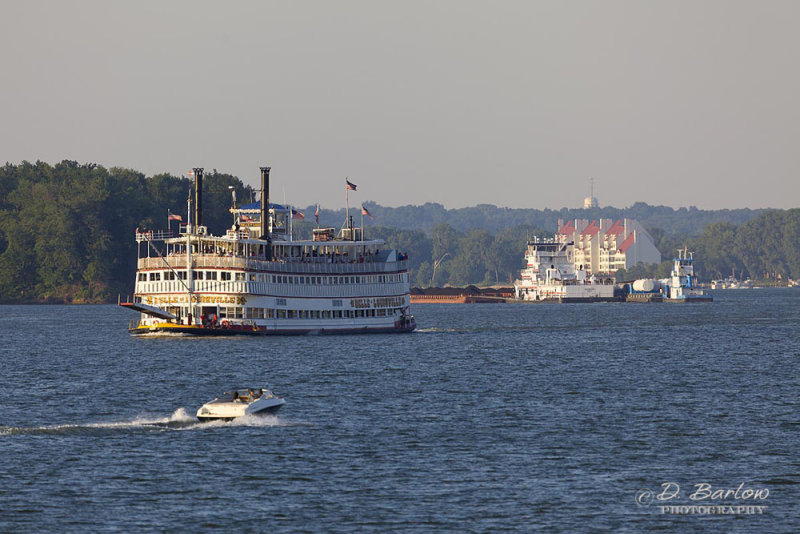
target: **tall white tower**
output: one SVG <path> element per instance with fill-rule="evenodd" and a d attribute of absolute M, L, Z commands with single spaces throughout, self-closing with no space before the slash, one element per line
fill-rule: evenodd
<path fill-rule="evenodd" d="M 598 206 L 598 201 L 594 194 L 594 178 L 590 178 L 590 196 L 584 198 L 583 207 L 584 209 L 597 208 Z"/>

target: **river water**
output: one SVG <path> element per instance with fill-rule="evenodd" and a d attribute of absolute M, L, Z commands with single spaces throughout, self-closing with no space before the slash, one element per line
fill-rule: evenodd
<path fill-rule="evenodd" d="M 419 329 L 414 334 L 251 338 L 131 338 L 125 330 L 132 313 L 114 306 L 0 306 L 0 531 L 151 530 L 314 532 L 567 531 L 797 531 L 800 527 L 800 289 L 719 291 L 711 304 L 415 305 Z M 226 423 L 197 423 L 193 416 L 198 407 L 225 389 L 264 385 L 288 400 L 278 415 Z"/>

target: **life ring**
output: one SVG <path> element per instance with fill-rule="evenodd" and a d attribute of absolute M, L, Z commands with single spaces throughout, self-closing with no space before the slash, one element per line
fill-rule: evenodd
<path fill-rule="evenodd" d="M 231 323 L 227 320 L 223 320 L 221 323 L 222 328 L 229 328 L 230 324 Z"/>

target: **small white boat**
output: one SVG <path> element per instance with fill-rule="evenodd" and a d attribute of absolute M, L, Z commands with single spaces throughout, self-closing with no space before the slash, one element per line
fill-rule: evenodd
<path fill-rule="evenodd" d="M 221 396 L 203 405 L 197 412 L 196 417 L 201 420 L 230 420 L 248 415 L 260 415 L 273 413 L 286 403 L 284 399 L 274 395 L 272 391 L 262 388 L 250 388 L 248 389 L 239 389 L 226 392 Z"/>

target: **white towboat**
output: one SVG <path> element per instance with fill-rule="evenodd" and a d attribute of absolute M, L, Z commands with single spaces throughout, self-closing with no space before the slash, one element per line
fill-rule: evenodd
<path fill-rule="evenodd" d="M 528 242 L 525 256 L 527 266 L 521 273 L 521 278 L 514 282 L 516 298 L 520 300 L 539 302 L 593 302 L 619 300 L 615 296 L 613 280 L 609 278 L 602 278 L 592 275 L 583 269 L 576 269 L 573 262 L 574 244 L 570 242 L 561 242 L 551 238 L 535 238 Z"/>
<path fill-rule="evenodd" d="M 713 296 L 698 288 L 693 266 L 693 253 L 684 248 L 678 250 L 678 256 L 674 258 L 673 267 L 670 278 L 662 280 L 664 287 L 664 302 L 681 303 L 708 302 L 713 302 Z"/>
<path fill-rule="evenodd" d="M 286 403 L 284 399 L 275 395 L 269 390 L 261 388 L 239 389 L 226 392 L 221 396 L 203 405 L 197 412 L 196 417 L 201 420 L 230 420 L 248 415 L 260 415 L 273 413 Z"/>

